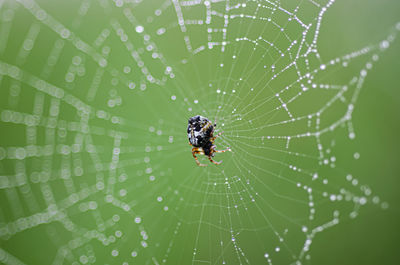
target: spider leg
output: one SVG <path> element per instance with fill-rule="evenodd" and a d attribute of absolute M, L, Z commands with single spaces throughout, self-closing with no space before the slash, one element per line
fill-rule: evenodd
<path fill-rule="evenodd" d="M 211 162 L 215 164 L 216 165 L 218 165 L 222 163 L 222 160 L 218 162 L 214 161 L 211 157 L 212 156 L 208 156 L 208 158 L 210 161 Z"/>
<path fill-rule="evenodd" d="M 215 148 L 213 152 L 216 153 L 223 153 L 227 151 L 231 151 L 230 147 L 229 147 L 224 150 L 215 150 Z"/>
<path fill-rule="evenodd" d="M 216 138 L 217 138 L 222 135 L 223 132 L 218 133 L 216 136 L 215 136 L 211 138 L 211 142 L 214 142 Z"/>
<path fill-rule="evenodd" d="M 204 154 L 204 152 L 198 149 L 200 148 L 197 147 L 193 147 L 192 150 L 192 154 L 195 160 L 197 165 L 200 166 L 208 166 L 204 164 L 201 164 L 196 156 L 196 154 Z"/>

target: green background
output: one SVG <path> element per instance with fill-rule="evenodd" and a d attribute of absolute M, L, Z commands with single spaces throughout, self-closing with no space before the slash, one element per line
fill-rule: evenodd
<path fill-rule="evenodd" d="M 398 1 L 335 1 L 332 6 L 326 1 L 230 1 L 228 6 L 241 5 L 226 12 L 226 2 L 212 2 L 211 24 L 206 24 L 206 4 L 193 5 L 196 1 L 152 1 L 5 1 L 0 3 L 0 177 L 0 262 L 10 264 L 270 264 L 397 264 L 399 259 L 399 139 L 400 92 L 398 88 L 399 48 L 396 25 L 400 8 Z M 196 167 L 186 136 L 187 118 L 200 114 L 217 123 L 217 131 L 224 133 L 215 142 L 218 149 L 231 148 L 232 152 L 216 155 L 215 160 L 224 162 L 216 167 L 200 156 L 207 167 Z M 358 93 L 357 82 L 369 62 L 373 63 Z M 353 97 L 354 111 L 348 121 L 336 123 L 346 114 Z M 317 137 L 301 134 L 319 132 L 334 125 L 333 129 Z M 303 45 L 299 46 L 304 28 L 300 24 L 309 25 Z M 311 45 L 317 35 L 315 51 L 303 56 Z M 312 240 L 309 251 L 301 252 L 307 238 Z M 350 60 L 344 56 L 356 51 L 363 53 Z M 179 24 L 180 11 L 185 21 L 186 32 Z M 335 98 L 344 85 L 348 87 L 341 97 Z M 340 194 L 344 199 L 332 201 L 329 197 Z M 382 40 L 389 40 L 390 48 L 383 48 Z M 283 10 L 296 14 L 300 23 Z M 330 65 L 330 60 L 340 57 L 340 62 Z M 319 124 L 315 115 L 322 107 Z M 283 70 L 295 60 L 297 66 Z M 327 11 L 321 16 L 322 7 L 328 4 Z M 353 127 L 356 137 L 349 139 Z M 321 70 L 320 64 L 327 64 L 326 70 Z M 209 43 L 216 43 L 212 49 L 208 48 Z M 321 226 L 321 232 L 311 233 Z M 331 227 L 332 219 L 339 222 Z"/>

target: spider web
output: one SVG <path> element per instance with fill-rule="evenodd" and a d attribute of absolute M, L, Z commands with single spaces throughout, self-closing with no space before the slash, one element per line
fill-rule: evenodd
<path fill-rule="evenodd" d="M 389 205 L 347 168 L 348 161 L 359 159 L 359 153 L 346 147 L 356 136 L 352 122 L 352 115 L 365 79 L 382 54 L 393 43 L 400 28 L 399 24 L 369 45 L 339 54 L 320 44 L 327 12 L 335 5 L 334 1 L 250 1 L 197 0 L 189 1 L 91 0 L 61 2 L 21 0 L 0 2 L 0 79 L 1 85 L 0 210 L 0 262 L 9 264 L 308 264 L 314 237 L 344 220 L 356 218 L 361 208 L 371 204 L 386 209 Z M 224 132 L 215 142 L 219 150 L 230 146 L 232 152 L 216 155 L 215 161 L 224 160 L 220 166 L 197 167 L 191 155 L 185 132 L 188 118 L 198 114 L 217 122 L 217 132 Z"/>

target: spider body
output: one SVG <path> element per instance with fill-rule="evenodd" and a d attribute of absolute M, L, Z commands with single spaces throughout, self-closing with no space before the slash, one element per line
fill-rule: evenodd
<path fill-rule="evenodd" d="M 215 139 L 223 133 L 220 133 L 215 136 L 213 135 L 216 125 L 217 124 L 212 124 L 210 120 L 203 116 L 197 115 L 198 116 L 191 117 L 188 121 L 187 133 L 188 133 L 189 144 L 193 146 L 192 150 L 192 154 L 198 166 L 205 166 L 205 164 L 201 164 L 195 154 L 202 154 L 206 155 L 211 162 L 218 165 L 223 161 L 217 162 L 211 159 L 215 154 L 215 153 L 228 151 L 231 149 L 227 148 L 226 150 L 215 150 L 216 146 L 214 144 Z"/>

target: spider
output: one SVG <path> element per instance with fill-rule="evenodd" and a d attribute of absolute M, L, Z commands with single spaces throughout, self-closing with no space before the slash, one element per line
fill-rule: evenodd
<path fill-rule="evenodd" d="M 202 154 L 206 155 L 211 162 L 217 165 L 221 164 L 222 161 L 217 162 L 212 159 L 216 153 L 222 153 L 230 150 L 229 146 L 226 150 L 215 150 L 216 146 L 214 144 L 215 139 L 220 136 L 222 132 L 215 136 L 213 136 L 214 131 L 216 124 L 212 124 L 210 120 L 203 116 L 197 115 L 198 116 L 191 117 L 188 121 L 188 126 L 187 131 L 190 145 L 193 146 L 192 150 L 192 154 L 198 166 L 206 166 L 205 164 L 201 164 L 195 154 Z"/>

